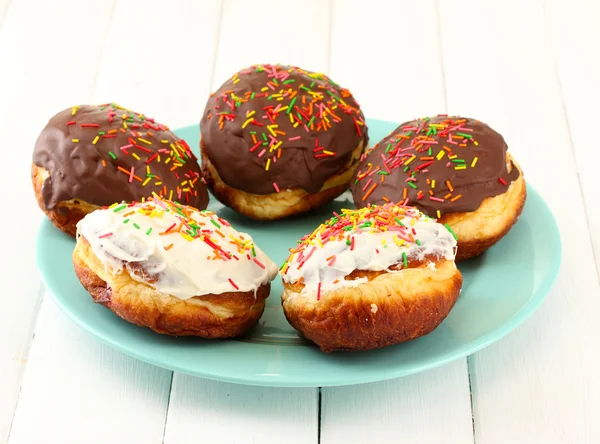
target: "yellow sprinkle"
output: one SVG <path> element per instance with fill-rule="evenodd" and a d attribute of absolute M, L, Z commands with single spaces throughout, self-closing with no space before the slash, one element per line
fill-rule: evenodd
<path fill-rule="evenodd" d="M 440 210 L 437 210 L 437 217 L 438 219 L 442 217 L 441 216 Z"/>
<path fill-rule="evenodd" d="M 151 177 L 147 177 L 142 184 L 144 186 L 146 186 L 149 181 L 151 181 L 152 178 Z"/>
<path fill-rule="evenodd" d="M 434 178 L 431 183 L 431 188 L 435 188 L 435 182 L 436 182 Z"/>
<path fill-rule="evenodd" d="M 295 129 L 299 124 L 299 122 L 295 122 L 293 126 Z"/>
<path fill-rule="evenodd" d="M 478 159 L 479 158 L 475 157 L 474 158 L 471 164 L 471 168 L 475 167 L 476 164 Z"/>
<path fill-rule="evenodd" d="M 404 164 L 405 166 L 410 164 L 410 163 L 416 159 L 416 155 L 412 155 L 410 159 L 407 160 Z"/>
<path fill-rule="evenodd" d="M 146 173 L 149 174 L 150 174 L 150 169 L 149 165 L 146 165 Z"/>
<path fill-rule="evenodd" d="M 250 117 L 254 115 L 256 111 L 254 110 L 247 112 L 246 117 Z"/>
<path fill-rule="evenodd" d="M 75 143 L 79 143 L 79 139 L 72 139 L 72 142 Z"/>
<path fill-rule="evenodd" d="M 140 160 L 140 158 L 136 153 L 132 153 L 132 155 L 136 160 Z"/>
<path fill-rule="evenodd" d="M 153 144 L 151 142 L 147 140 L 142 138 L 138 138 L 138 141 L 140 141 L 149 145 Z"/>
<path fill-rule="evenodd" d="M 171 161 L 171 158 L 170 157 L 168 158 L 167 159 L 164 163 L 167 164 Z M 160 160 L 160 157 L 159 158 Z"/>
<path fill-rule="evenodd" d="M 157 158 L 157 162 L 161 162 L 161 160 L 160 153 Z"/>
<path fill-rule="evenodd" d="M 236 84 L 240 82 L 240 79 L 239 78 L 235 80 L 234 79 L 233 83 Z"/>
<path fill-rule="evenodd" d="M 169 200 L 172 200 L 173 196 L 173 190 L 170 190 L 169 196 Z"/>
<path fill-rule="evenodd" d="M 252 122 L 255 119 L 251 117 L 246 120 L 242 126 L 242 128 L 244 128 Z"/>
<path fill-rule="evenodd" d="M 185 192 L 189 192 L 191 191 L 189 187 L 185 187 L 187 188 L 182 188 L 182 191 Z"/>
<path fill-rule="evenodd" d="M 265 169 L 267 171 L 269 170 L 269 166 L 270 166 L 271 159 L 269 159 L 271 158 L 267 159 L 267 161 Z"/>
<path fill-rule="evenodd" d="M 334 153 L 330 151 L 324 150 L 321 152 L 324 154 L 330 155 L 334 155 Z"/>
<path fill-rule="evenodd" d="M 169 142 L 169 141 L 164 139 L 160 141 L 162 142 L 160 143 L 163 143 L 168 144 Z"/>
<path fill-rule="evenodd" d="M 96 136 L 92 143 L 95 145 L 98 141 L 100 137 L 98 136 Z"/>
<path fill-rule="evenodd" d="M 276 125 L 268 125 L 267 127 L 269 131 L 273 136 L 274 137 L 276 137 L 277 136 L 273 129 L 274 128 L 278 128 L 278 125 L 274 124 Z"/>
<path fill-rule="evenodd" d="M 474 141 L 474 145 L 477 146 L 478 146 L 478 142 L 476 141 Z"/>
<path fill-rule="evenodd" d="M 440 151 L 437 155 L 437 157 L 436 155 L 437 160 L 441 160 L 445 154 L 445 151 L 444 150 L 440 150 Z"/>
<path fill-rule="evenodd" d="M 128 127 L 126 122 L 124 121 L 123 120 L 123 125 L 126 130 Z"/>
<path fill-rule="evenodd" d="M 453 156 L 448 156 L 451 160 L 456 158 L 459 156 L 455 155 L 451 155 Z"/>
<path fill-rule="evenodd" d="M 194 239 L 186 233 L 182 232 L 181 234 L 183 238 L 191 242 Z"/>
<path fill-rule="evenodd" d="M 269 88 L 265 86 L 265 88 L 264 86 L 261 90 L 261 92 L 264 92 L 268 90 Z"/>
<path fill-rule="evenodd" d="M 280 141 L 276 144 L 272 146 L 274 147 L 271 147 L 269 151 L 271 151 L 269 152 L 275 151 L 279 148 L 282 143 L 282 141 Z"/>
<path fill-rule="evenodd" d="M 74 116 L 76 114 L 77 110 L 79 107 L 80 106 L 76 106 L 72 107 L 72 115 Z"/>
<path fill-rule="evenodd" d="M 156 182 L 155 183 L 156 186 L 162 185 L 162 182 L 160 181 Z"/>
<path fill-rule="evenodd" d="M 456 165 L 455 170 L 463 170 L 467 168 L 466 165 L 459 165 L 461 166 L 457 166 Z"/>

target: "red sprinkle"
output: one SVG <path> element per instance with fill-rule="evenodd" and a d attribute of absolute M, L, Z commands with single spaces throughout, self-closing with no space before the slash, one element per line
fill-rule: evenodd
<path fill-rule="evenodd" d="M 499 182 L 503 184 L 505 187 L 507 184 L 507 183 L 503 178 L 499 178 Z"/>
<path fill-rule="evenodd" d="M 229 281 L 233 287 L 237 290 L 239 290 L 239 288 L 231 278 L 228 278 Z"/>
<path fill-rule="evenodd" d="M 98 236 L 99 240 L 100 239 L 111 236 L 114 234 L 111 232 L 109 233 L 108 233 Z"/>

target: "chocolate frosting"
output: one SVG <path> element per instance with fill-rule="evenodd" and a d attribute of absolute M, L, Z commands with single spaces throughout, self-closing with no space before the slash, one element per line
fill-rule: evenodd
<path fill-rule="evenodd" d="M 141 114 L 127 110 L 114 104 L 97 106 L 84 105 L 66 109 L 52 117 L 37 139 L 33 155 L 33 163 L 47 170 L 50 175 L 45 181 L 42 188 L 42 196 L 45 207 L 51 211 L 59 202 L 74 199 L 80 199 L 89 203 L 102 206 L 122 201 L 138 201 L 155 193 L 167 199 L 178 201 L 199 209 L 205 209 L 208 202 L 208 195 L 197 160 L 185 141 L 180 139 L 165 126 Z"/>
<path fill-rule="evenodd" d="M 299 187 L 310 193 L 318 192 L 329 177 L 343 171 L 351 159 L 353 151 L 361 141 L 368 142 L 367 128 L 359 106 L 348 90 L 337 85 L 325 75 L 306 71 L 299 68 L 279 65 L 256 65 L 239 72 L 221 86 L 209 99 L 200 124 L 203 150 L 225 183 L 231 187 L 255 194 L 268 194 L 291 188 Z"/>
<path fill-rule="evenodd" d="M 473 119 L 442 115 L 408 122 L 402 124 L 361 158 L 352 190 L 355 205 L 359 208 L 374 204 L 380 205 L 389 202 L 404 202 L 417 208 L 431 217 L 439 217 L 443 214 L 475 211 L 484 199 L 504 193 L 511 182 L 519 177 L 519 171 L 513 164 L 510 173 L 507 167 L 507 145 L 503 137 L 486 124 Z"/>

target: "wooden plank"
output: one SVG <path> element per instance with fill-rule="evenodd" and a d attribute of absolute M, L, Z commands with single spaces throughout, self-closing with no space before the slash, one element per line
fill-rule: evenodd
<path fill-rule="evenodd" d="M 597 51 L 597 44 L 600 40 L 600 31 L 597 26 L 597 22 L 600 18 L 600 3 L 593 0 L 579 0 L 571 3 L 567 9 L 562 2 L 554 0 L 545 0 L 544 5 L 547 28 L 552 45 L 556 68 L 560 83 L 565 111 L 567 115 L 570 134 L 576 160 L 578 176 L 582 189 L 591 238 L 595 254 L 596 270 L 600 276 L 600 205 L 600 189 L 597 185 L 597 174 L 593 160 L 596 156 L 596 144 L 590 141 L 590 119 L 597 111 L 594 105 L 600 101 L 600 86 L 598 82 L 600 75 L 600 63 L 594 55 Z"/>
<path fill-rule="evenodd" d="M 221 11 L 221 2 L 217 0 L 205 2 L 189 0 L 169 1 L 167 5 L 163 0 L 142 1 L 142 0 L 118 2 L 104 52 L 94 99 L 98 102 L 117 102 L 124 106 L 155 118 L 173 128 L 198 123 L 208 97 Z"/>
<path fill-rule="evenodd" d="M 463 383 L 467 372 L 466 361 L 464 359 L 439 369 L 395 380 L 345 387 L 323 389 L 322 402 L 321 443 L 363 443 L 367 442 L 390 443 L 464 444 L 473 442 L 471 411 L 468 382 Z"/>
<path fill-rule="evenodd" d="M 362 1 L 337 1 L 333 8 L 331 62 L 330 72 L 333 78 L 355 94 L 367 116 L 401 122 L 420 116 L 443 113 L 446 108 L 442 66 L 438 39 L 436 9 L 433 1 L 421 2 L 418 9 L 409 1 L 387 2 L 384 15 L 379 8 L 365 8 Z M 403 442 L 412 443 L 467 443 L 473 441 L 471 408 L 466 360 L 462 359 L 444 367 L 418 375 L 374 384 L 322 389 L 322 414 L 321 443 Z M 392 43 L 400 49 L 390 51 Z"/>
<path fill-rule="evenodd" d="M 481 444 L 516 442 L 600 442 L 600 424 L 593 420 L 600 412 L 600 381 L 594 371 L 600 364 L 600 350 L 592 344 L 600 335 L 600 326 L 596 321 L 596 314 L 600 308 L 600 294 L 574 160 L 571 150 L 559 86 L 543 21 L 543 11 L 539 3 L 514 0 L 499 2 L 440 1 L 442 39 L 449 112 L 473 116 L 490 123 L 505 136 L 510 148 L 524 169 L 527 180 L 539 190 L 552 209 L 558 222 L 564 247 L 562 268 L 556 285 L 539 312 L 527 323 L 503 340 L 476 355 L 470 360 L 476 443 Z"/>
<path fill-rule="evenodd" d="M 171 372 L 143 363 L 113 350 L 102 344 L 71 322 L 49 299 L 45 299 L 40 315 L 38 332 L 31 351 L 30 362 L 10 436 L 10 444 L 61 443 L 118 443 L 162 444 Z"/>
<path fill-rule="evenodd" d="M 174 378 L 164 443 L 191 444 L 199 442 L 198 437 L 202 436 L 202 442 L 224 442 L 232 444 L 254 442 L 265 444 L 279 444 L 283 442 L 292 444 L 317 443 L 318 438 L 317 391 L 312 389 L 290 389 L 246 386 L 212 381 L 176 374 Z"/>
<path fill-rule="evenodd" d="M 318 428 L 318 398 L 316 389 L 273 389 L 229 384 L 199 379 L 175 373 L 171 395 L 165 439 L 165 444 L 195 442 L 200 433 L 208 440 L 223 440 L 227 442 L 246 442 L 279 443 L 285 441 L 304 443 L 317 442 Z M 305 1 L 301 7 L 290 9 L 289 4 L 273 0 L 253 2 L 250 8 L 244 0 L 224 2 L 214 72 L 210 86 L 214 90 L 241 68 L 257 63 L 287 63 L 318 71 L 327 67 L 329 9 L 326 4 L 317 0 Z M 289 18 L 292 14 L 296 23 L 311 23 L 312 32 L 296 33 L 290 25 Z M 258 31 L 265 25 L 269 33 Z"/>
<path fill-rule="evenodd" d="M 4 282 L 3 287 L 3 320 L 0 324 L 0 423 L 0 444 L 7 439 L 25 368 L 41 298 L 41 287 L 34 261 L 35 234 L 41 215 L 33 197 L 29 172 L 31 159 L 30 155 L 39 132 L 52 114 L 75 102 L 85 101 L 91 99 L 92 77 L 98 62 L 97 55 L 101 49 L 109 19 L 109 8 L 98 10 L 90 2 L 64 1 L 34 3 L 22 0 L 14 0 L 8 9 L 9 2 L 0 2 L 0 60 L 6 61 L 0 71 L 0 132 L 5 140 L 5 163 L 11 167 L 5 168 L 0 196 L 7 207 L 17 210 L 18 223 L 13 217 L 5 217 L 0 224 L 3 233 L 2 246 L 5 251 L 21 253 L 3 263 Z M 96 30 L 83 39 L 73 38 L 76 25 L 83 16 L 88 26 Z"/>

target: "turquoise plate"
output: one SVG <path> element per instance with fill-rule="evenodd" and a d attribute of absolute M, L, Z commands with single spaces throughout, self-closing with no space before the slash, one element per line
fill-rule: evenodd
<path fill-rule="evenodd" d="M 325 354 L 299 336 L 286 321 L 280 304 L 281 282 L 276 278 L 267 306 L 258 326 L 243 339 L 224 341 L 166 337 L 127 323 L 102 306 L 95 304 L 80 284 L 73 270 L 71 259 L 74 240 L 53 227 L 46 218 L 41 224 L 37 239 L 37 263 L 49 294 L 60 308 L 79 325 L 118 350 L 152 364 L 191 375 L 231 382 L 265 386 L 308 387 L 346 385 L 383 380 L 412 374 L 436 367 L 476 352 L 507 334 L 532 314 L 548 293 L 558 272 L 561 256 L 560 236 L 553 216 L 542 199 L 532 187 L 528 185 L 528 197 L 522 216 L 515 226 L 500 242 L 481 257 L 459 264 L 465 280 L 461 296 L 446 320 L 432 334 L 410 342 L 368 352 Z M 333 211 L 352 205 L 349 194 L 344 194 L 332 204 L 309 215 L 289 220 L 267 223 L 255 222 L 239 216 L 213 199 L 209 208 L 231 222 L 237 229 L 250 233 L 261 248 L 276 262 L 282 264 L 287 254 L 287 248 L 294 245 L 300 237 L 311 231 Z M 368 124 L 372 140 L 379 140 L 396 127 L 394 123 L 372 120 Z M 175 131 L 192 146 L 198 146 L 199 128 L 195 125 Z"/>

